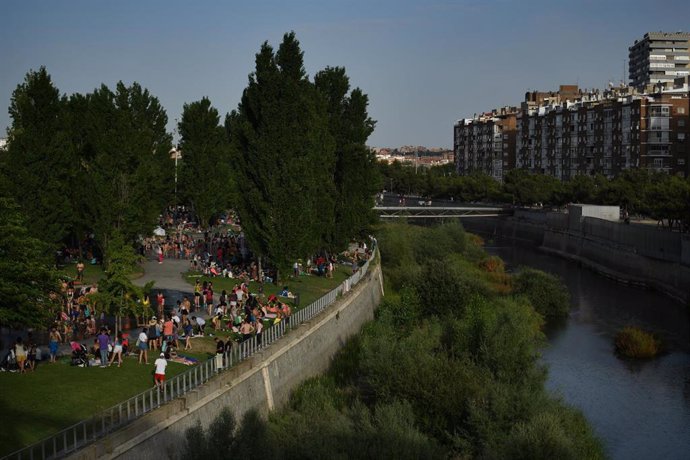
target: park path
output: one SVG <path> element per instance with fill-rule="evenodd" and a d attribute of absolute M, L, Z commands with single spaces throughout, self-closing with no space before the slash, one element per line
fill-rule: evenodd
<path fill-rule="evenodd" d="M 190 264 L 189 260 L 183 259 L 164 259 L 163 263 L 159 264 L 156 260 L 147 260 L 143 265 L 144 275 L 133 282 L 137 285 L 143 286 L 150 281 L 155 281 L 154 290 L 161 289 L 179 291 L 193 295 L 193 286 L 187 283 L 183 278 L 183 274 L 188 271 Z"/>

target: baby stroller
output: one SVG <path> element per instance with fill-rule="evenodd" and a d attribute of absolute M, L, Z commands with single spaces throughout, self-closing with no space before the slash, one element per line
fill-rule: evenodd
<path fill-rule="evenodd" d="M 71 342 L 70 345 L 72 350 L 71 359 L 71 365 L 81 367 L 88 367 L 89 365 L 88 357 L 87 352 L 88 351 L 86 346 L 77 342 Z"/>
<path fill-rule="evenodd" d="M 19 372 L 19 367 L 17 362 L 15 353 L 14 349 L 10 349 L 0 364 L 0 372 Z"/>

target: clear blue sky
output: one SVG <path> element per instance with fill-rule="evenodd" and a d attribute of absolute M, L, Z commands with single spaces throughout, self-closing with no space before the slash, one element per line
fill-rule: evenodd
<path fill-rule="evenodd" d="M 170 131 L 184 104 L 208 96 L 222 114 L 236 107 L 262 41 L 267 40 L 277 47 L 284 33 L 294 29 L 305 53 L 305 67 L 311 76 L 327 65 L 345 67 L 352 82 L 370 96 L 370 115 L 379 122 L 368 143 L 373 146 L 421 145 L 451 147 L 454 120 L 503 105 L 517 105 L 528 89 L 553 90 L 560 84 L 578 83 L 582 87 L 604 87 L 609 80 L 620 81 L 628 46 L 647 31 L 690 31 L 690 0 L 576 0 L 344 1 L 253 1 L 249 2 L 191 1 L 7 1 L 0 2 L 0 137 L 10 122 L 7 112 L 12 91 L 28 71 L 45 65 L 61 93 L 89 92 L 102 83 L 112 86 L 119 80 L 140 83 L 160 99 L 170 118 Z"/>

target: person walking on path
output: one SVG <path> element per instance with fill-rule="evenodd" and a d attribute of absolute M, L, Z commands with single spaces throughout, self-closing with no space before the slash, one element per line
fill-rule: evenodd
<path fill-rule="evenodd" d="M 99 347 L 100 359 L 100 368 L 106 368 L 108 361 L 108 349 L 110 338 L 105 328 L 101 328 L 99 335 L 97 337 Z"/>
<path fill-rule="evenodd" d="M 49 336 L 50 363 L 56 362 L 56 358 L 59 344 L 62 340 L 61 334 L 58 332 L 55 326 L 53 326 L 50 331 Z"/>
<path fill-rule="evenodd" d="M 165 371 L 167 366 L 167 362 L 165 358 L 165 354 L 161 352 L 159 356 L 154 363 L 155 368 L 154 375 L 154 381 L 155 387 L 159 388 L 164 385 L 165 379 Z"/>
<path fill-rule="evenodd" d="M 137 342 L 137 346 L 139 350 L 139 364 L 142 364 L 142 361 L 144 361 L 144 364 L 148 364 L 148 353 L 147 355 L 148 347 L 148 342 L 147 329 L 145 326 L 140 333 Z"/>

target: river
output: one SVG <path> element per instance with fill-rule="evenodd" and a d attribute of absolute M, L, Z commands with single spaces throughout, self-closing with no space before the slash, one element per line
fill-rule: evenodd
<path fill-rule="evenodd" d="M 571 308 L 569 318 L 560 325 L 547 325 L 546 332 L 549 345 L 542 350 L 542 358 L 549 368 L 547 388 L 583 412 L 604 444 L 611 459 L 690 459 L 690 311 L 683 305 L 661 294 L 621 284 L 580 267 L 576 263 L 543 253 L 535 248 L 514 245 L 509 242 L 497 241 L 486 245 L 487 251 L 504 259 L 509 268 L 514 269 L 522 265 L 537 268 L 559 276 L 566 282 L 571 294 Z M 632 362 L 618 358 L 613 351 L 614 336 L 619 329 L 630 323 L 659 334 L 668 351 L 652 361 Z"/>

